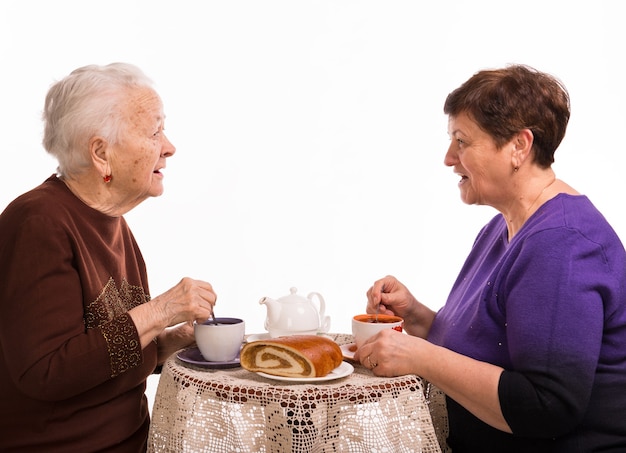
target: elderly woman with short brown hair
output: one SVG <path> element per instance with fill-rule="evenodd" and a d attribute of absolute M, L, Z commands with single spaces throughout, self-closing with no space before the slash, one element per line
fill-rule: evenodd
<path fill-rule="evenodd" d="M 149 416 L 145 394 L 146 378 L 173 352 L 194 342 L 191 321 L 208 319 L 217 298 L 210 283 L 186 277 L 162 295 L 150 297 L 146 268 L 139 248 L 123 215 L 149 197 L 159 196 L 163 191 L 163 168 L 176 150 L 165 135 L 163 105 L 150 80 L 135 66 L 119 63 L 106 66 L 82 66 L 49 88 L 43 117 L 45 123 L 44 146 L 58 161 L 58 173 L 9 204 L 0 216 L 0 323 L 0 451 L 104 451 L 137 452 L 146 450 Z"/>
<path fill-rule="evenodd" d="M 626 253 L 618 236 L 588 198 L 557 178 L 551 166 L 555 151 L 563 139 L 570 115 L 569 94 L 556 78 L 520 64 L 501 69 L 480 71 L 448 96 L 444 108 L 449 120 L 450 145 L 443 161 L 460 176 L 459 186 L 462 200 L 468 204 L 490 205 L 500 212 L 479 233 L 443 307 L 436 313 L 418 301 L 401 282 L 390 276 L 380 279 L 369 289 L 367 310 L 391 313 L 404 317 L 407 336 L 386 330 L 359 349 L 354 356 L 377 375 L 419 374 L 441 389 L 447 396 L 450 435 L 448 440 L 453 452 L 557 452 L 626 451 Z M 442 240 L 442 253 L 448 252 Z"/>

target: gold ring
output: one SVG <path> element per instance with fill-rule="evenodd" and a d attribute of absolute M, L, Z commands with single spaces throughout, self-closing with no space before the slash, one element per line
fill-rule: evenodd
<path fill-rule="evenodd" d="M 368 361 L 371 367 L 371 369 L 373 369 L 377 367 L 377 364 L 371 362 L 370 356 L 372 355 L 368 355 L 367 357 L 367 361 Z"/>

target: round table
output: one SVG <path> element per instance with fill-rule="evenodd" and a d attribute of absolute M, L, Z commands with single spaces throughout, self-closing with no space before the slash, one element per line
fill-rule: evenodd
<path fill-rule="evenodd" d="M 165 362 L 155 397 L 148 446 L 148 452 L 298 452 L 441 452 L 447 429 L 444 398 L 437 390 L 437 398 L 426 398 L 433 389 L 419 377 L 412 375 L 390 378 L 376 377 L 367 369 L 355 363 L 352 375 L 335 380 L 314 383 L 286 382 L 265 378 L 241 368 L 213 370 L 186 364 L 173 355 Z M 338 344 L 352 343 L 352 335 L 330 334 Z"/>

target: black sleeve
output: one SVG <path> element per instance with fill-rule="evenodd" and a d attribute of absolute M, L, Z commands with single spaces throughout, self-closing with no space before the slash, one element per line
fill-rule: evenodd
<path fill-rule="evenodd" d="M 505 370 L 501 375 L 498 390 L 499 398 L 503 415 L 515 435 L 550 438 L 557 437 L 572 430 L 581 421 L 585 411 L 585 407 L 576 389 L 572 387 L 572 377 L 555 375 L 553 369 L 550 375 L 526 375 L 517 372 Z M 584 388 L 580 388 L 580 392 L 585 392 Z"/>

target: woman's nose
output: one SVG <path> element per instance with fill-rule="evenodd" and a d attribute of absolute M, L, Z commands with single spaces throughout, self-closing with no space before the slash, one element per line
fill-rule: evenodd
<path fill-rule="evenodd" d="M 172 155 L 176 152 L 176 148 L 175 147 L 164 134 L 163 137 L 163 145 L 162 152 L 161 154 L 166 156 L 167 157 L 171 156 Z"/>
<path fill-rule="evenodd" d="M 456 153 L 453 149 L 453 144 L 451 144 L 448 148 L 444 157 L 444 165 L 449 166 L 454 166 L 457 162 L 458 164 L 458 159 Z"/>

